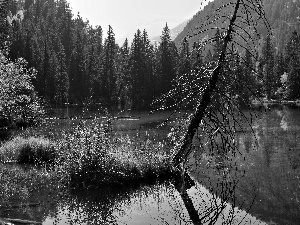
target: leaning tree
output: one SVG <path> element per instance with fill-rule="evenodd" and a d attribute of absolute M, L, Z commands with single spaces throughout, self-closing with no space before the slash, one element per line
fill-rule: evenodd
<path fill-rule="evenodd" d="M 200 141 L 200 147 L 203 148 L 208 136 L 211 143 L 209 147 L 221 154 L 239 151 L 236 145 L 235 132 L 243 129 L 242 123 L 246 122 L 250 124 L 249 117 L 246 116 L 241 109 L 241 97 L 245 96 L 242 92 L 247 91 L 254 98 L 256 93 L 252 87 L 246 79 L 241 79 L 242 68 L 245 68 L 252 73 L 248 76 L 260 77 L 244 55 L 250 55 L 255 60 L 258 54 L 258 50 L 257 46 L 261 37 L 259 30 L 265 27 L 270 33 L 270 29 L 264 13 L 262 0 L 220 0 L 213 3 L 216 4 L 216 10 L 188 35 L 190 37 L 199 36 L 199 47 L 192 51 L 206 52 L 217 48 L 217 56 L 209 62 L 203 63 L 199 69 L 177 77 L 174 82 L 173 89 L 159 99 L 163 109 L 167 107 L 172 108 L 176 111 L 183 108 L 194 109 L 193 114 L 187 114 L 185 130 L 180 130 L 182 135 L 176 146 L 178 147 L 174 154 L 173 161 L 174 167 L 180 171 L 184 171 L 185 163 L 193 150 L 193 141 L 197 135 Z M 214 30 L 219 34 L 209 39 L 206 34 Z M 244 103 L 249 106 L 250 99 L 248 94 L 246 99 L 244 99 Z M 172 101 L 172 104 L 166 105 Z"/>

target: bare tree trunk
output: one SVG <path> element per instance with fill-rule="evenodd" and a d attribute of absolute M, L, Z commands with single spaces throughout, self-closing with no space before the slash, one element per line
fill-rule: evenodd
<path fill-rule="evenodd" d="M 185 135 L 183 142 L 180 149 L 174 157 L 173 162 L 174 167 L 180 170 L 184 170 L 183 165 L 182 165 L 187 159 L 191 151 L 192 141 L 197 130 L 200 124 L 206 113 L 207 108 L 211 102 L 211 98 L 212 94 L 216 87 L 216 85 L 219 79 L 219 75 L 223 66 L 225 61 L 226 51 L 228 45 L 231 41 L 231 36 L 233 29 L 237 16 L 237 12 L 238 12 L 241 0 L 237 0 L 232 18 L 231 18 L 227 33 L 224 39 L 223 47 L 218 60 L 218 64 L 212 72 L 211 79 L 207 87 L 204 91 L 201 101 L 197 107 L 188 127 L 187 133 Z"/>

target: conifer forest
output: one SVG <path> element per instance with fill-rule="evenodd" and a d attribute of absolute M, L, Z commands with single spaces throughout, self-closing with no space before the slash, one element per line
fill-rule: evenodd
<path fill-rule="evenodd" d="M 63 0 L 0 0 L 0 225 L 36 224 L 47 225 L 84 224 L 158 224 L 213 225 L 217 224 L 299 225 L 300 217 L 300 110 L 300 0 L 198 0 Z M 102 27 L 83 17 L 85 11 L 101 13 L 111 20 L 118 19 L 118 23 Z M 169 21 L 163 21 L 157 36 L 151 34 L 160 14 L 170 14 Z M 195 12 L 175 27 L 172 22 L 181 20 L 179 11 L 186 17 L 192 7 Z M 128 32 L 123 40 L 116 31 Z M 153 20 L 153 24 L 142 22 L 143 17 Z M 134 18 L 140 27 L 134 26 L 128 17 Z M 81 6 L 79 12 L 75 12 L 75 1 Z M 131 24 L 135 33 L 129 37 Z M 123 21 L 130 22 L 130 26 L 123 26 Z"/>

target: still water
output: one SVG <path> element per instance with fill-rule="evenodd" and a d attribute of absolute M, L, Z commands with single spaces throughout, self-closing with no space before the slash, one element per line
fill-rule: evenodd
<path fill-rule="evenodd" d="M 182 191 L 181 186 L 171 181 L 147 185 L 136 186 L 113 190 L 106 187 L 99 187 L 87 190 L 75 190 L 61 195 L 46 188 L 39 193 L 41 205 L 23 213 L 23 218 L 41 221 L 43 225 L 58 224 L 198 224 L 220 224 L 300 224 L 300 110 L 288 108 L 274 108 L 267 111 L 257 112 L 252 124 L 245 131 L 237 134 L 237 143 L 239 147 L 239 152 L 229 157 L 228 161 L 222 161 L 222 167 L 213 157 L 200 151 L 195 151 L 190 160 L 190 176 L 195 182 L 186 186 L 186 191 Z M 162 113 L 149 116 L 145 113 L 130 113 L 125 115 L 121 115 L 115 124 L 116 128 L 125 132 L 139 130 L 158 133 L 161 137 L 165 137 L 170 127 L 166 126 L 157 128 L 158 124 L 168 117 L 170 113 Z M 56 117 L 68 117 L 77 116 L 73 109 L 56 110 Z M 90 117 L 96 117 L 97 111 Z"/>

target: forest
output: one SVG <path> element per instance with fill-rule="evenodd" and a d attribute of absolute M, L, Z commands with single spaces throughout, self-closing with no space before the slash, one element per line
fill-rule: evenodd
<path fill-rule="evenodd" d="M 22 57 L 26 60 L 29 68 L 33 67 L 36 71 L 36 76 L 32 81 L 39 97 L 49 104 L 56 105 L 68 103 L 76 104 L 99 103 L 106 107 L 114 107 L 120 109 L 129 109 L 141 110 L 150 109 L 153 101 L 176 85 L 173 81 L 185 74 L 188 80 L 189 75 L 198 70 L 202 65 L 210 62 L 218 57 L 218 48 L 223 44 L 215 41 L 211 48 L 203 50 L 201 46 L 201 39 L 193 42 L 186 36 L 179 40 L 172 41 L 170 37 L 170 30 L 167 25 L 163 28 L 159 43 L 151 43 L 146 30 L 137 30 L 130 45 L 127 38 L 122 46 L 116 44 L 114 30 L 110 25 L 107 34 L 103 34 L 103 29 L 99 26 L 93 27 L 78 14 L 75 18 L 66 0 L 55 1 L 11 0 L 6 10 L 8 17 L 4 17 L 7 35 L 2 37 L 3 41 L 8 48 L 8 56 L 13 62 Z M 271 35 L 262 35 L 259 44 L 259 55 L 252 55 L 244 49 L 237 54 L 230 60 L 236 68 L 236 78 L 248 84 L 247 91 L 242 93 L 238 91 L 231 94 L 240 98 L 247 104 L 255 99 L 254 98 L 295 100 L 300 98 L 300 91 L 297 87 L 300 83 L 299 51 L 300 41 L 296 22 L 295 29 L 291 32 L 284 32 L 285 36 Z M 282 1 L 277 1 L 273 4 L 265 0 L 266 15 L 271 18 L 271 25 L 278 27 L 283 17 L 278 10 L 282 5 Z M 205 15 L 212 8 L 211 2 L 188 23 L 187 28 L 196 26 L 192 24 L 197 15 Z M 283 11 L 285 18 L 294 18 L 297 7 L 291 6 L 289 13 Z M 221 40 L 222 30 L 212 30 L 212 35 Z M 247 66 L 241 61 L 244 56 L 247 60 Z M 184 31 L 177 37 L 183 37 Z M 238 90 L 239 86 L 231 88 Z M 299 4 L 292 2 L 288 4 Z M 281 25 L 282 29 L 286 26 Z"/>
<path fill-rule="evenodd" d="M 294 104 L 300 100 L 300 60 L 299 1 L 289 0 L 216 0 L 209 3 L 190 20 L 181 34 L 173 42 L 167 22 L 157 43 L 150 40 L 146 30 L 138 29 L 132 40 L 126 40 L 120 47 L 116 42 L 113 27 L 109 26 L 106 35 L 100 26 L 93 27 L 78 14 L 74 16 L 67 0 L 7 0 L 0 3 L 0 224 L 71 224 L 131 224 L 131 220 L 149 224 L 216 224 L 220 221 L 224 224 L 298 224 L 300 207 L 298 203 L 300 158 L 299 153 L 299 109 L 283 105 L 288 101 Z M 271 108 L 249 108 L 257 102 L 272 103 L 274 99 L 278 104 Z M 163 112 L 147 113 L 154 108 Z"/>

